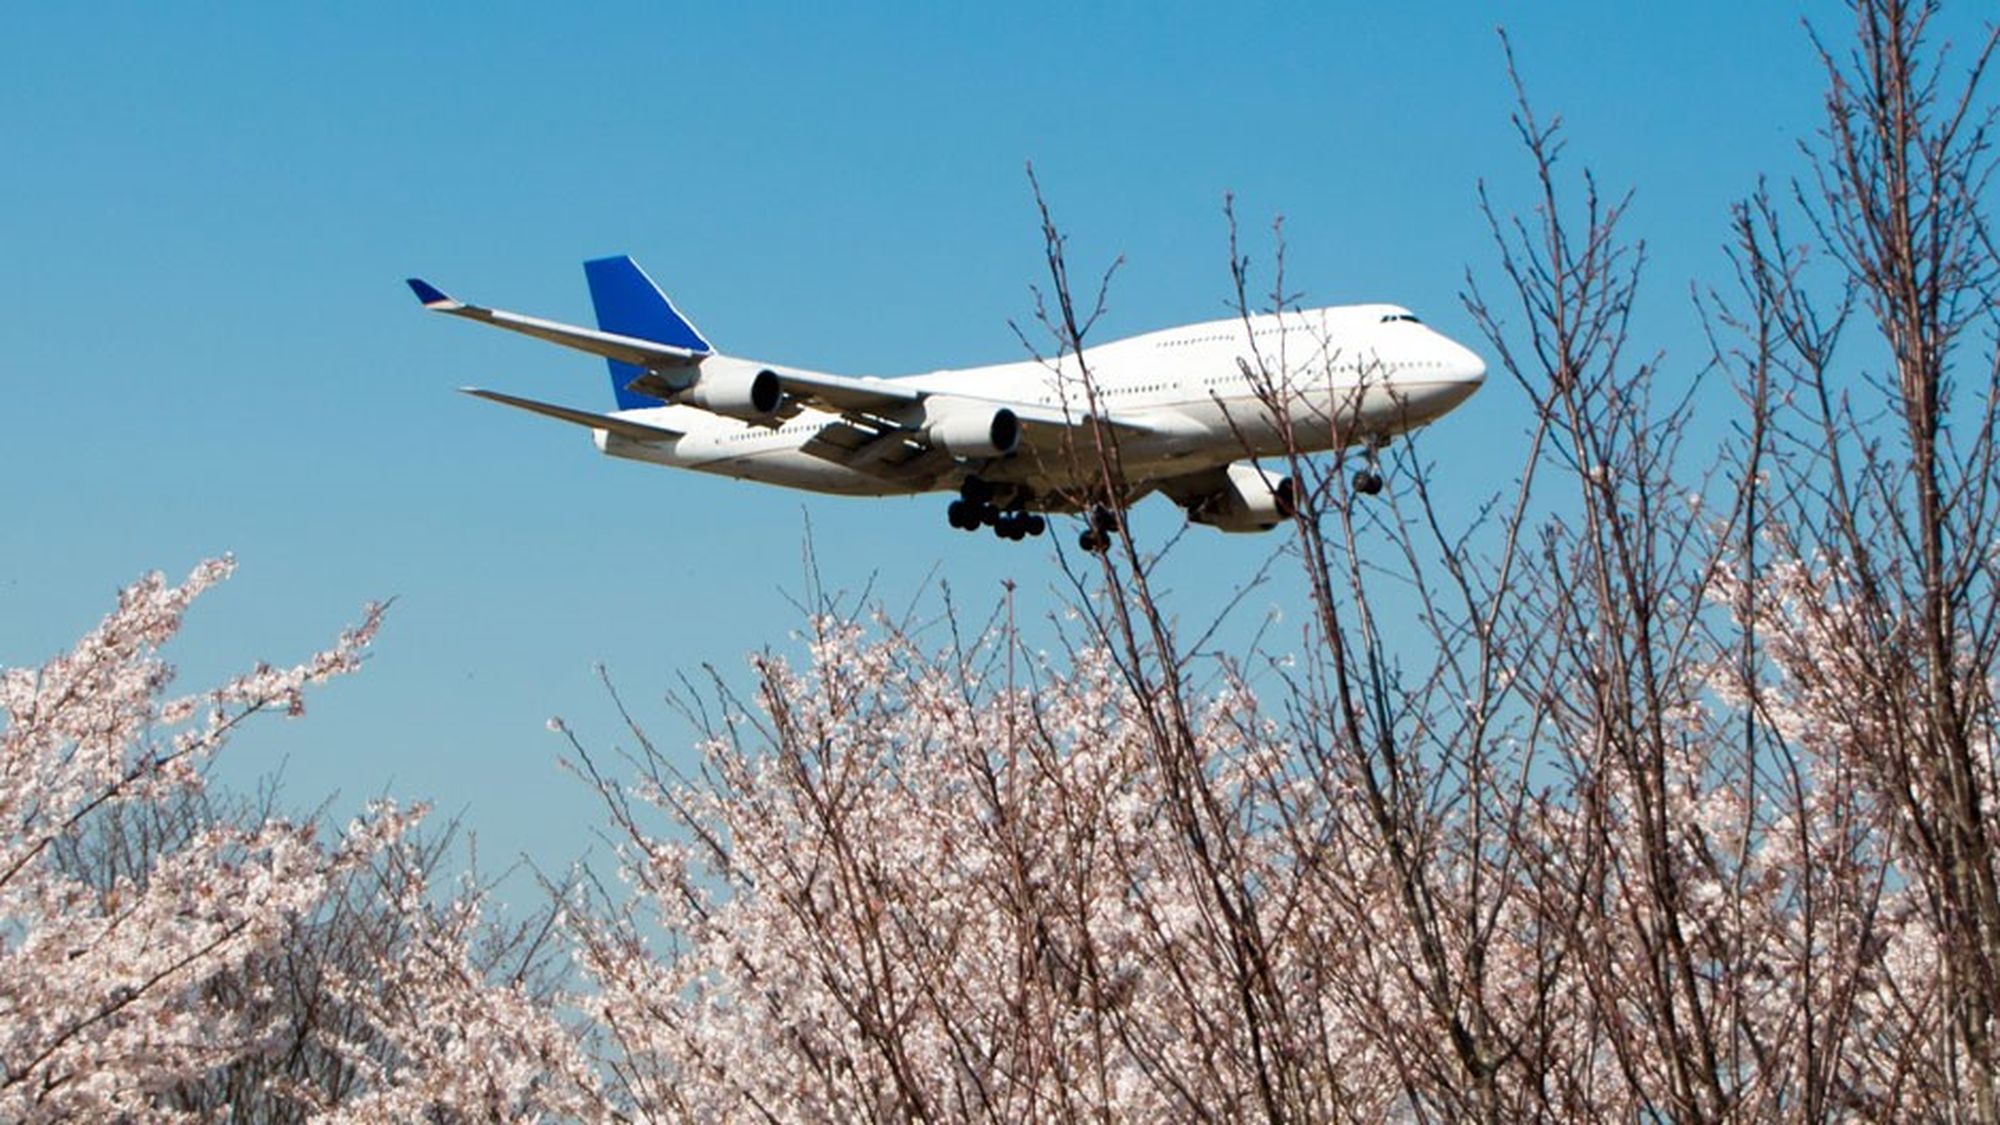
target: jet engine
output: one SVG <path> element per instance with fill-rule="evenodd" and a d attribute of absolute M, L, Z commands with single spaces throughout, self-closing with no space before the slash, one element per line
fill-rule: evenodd
<path fill-rule="evenodd" d="M 671 402 L 695 406 L 715 413 L 747 421 L 760 421 L 773 415 L 781 404 L 783 396 L 779 378 L 773 370 L 747 365 L 718 365 L 711 361 L 704 364 L 692 384 L 674 394 Z"/>
<path fill-rule="evenodd" d="M 1017 416 L 1011 409 L 986 402 L 936 396 L 925 400 L 921 428 L 926 440 L 956 457 L 987 458 L 1011 454 L 1018 446 L 1021 426 Z"/>
<path fill-rule="evenodd" d="M 1239 461 L 1226 466 L 1224 487 L 1188 505 L 1188 514 L 1192 521 L 1235 533 L 1267 531 L 1291 517 L 1296 508 L 1294 480 L 1265 471 L 1250 461 Z"/>

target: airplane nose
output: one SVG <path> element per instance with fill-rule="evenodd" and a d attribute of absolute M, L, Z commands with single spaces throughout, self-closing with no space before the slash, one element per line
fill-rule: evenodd
<path fill-rule="evenodd" d="M 1425 397 L 1427 418 L 1435 418 L 1455 408 L 1476 393 L 1483 384 L 1488 366 L 1479 355 L 1455 341 L 1444 339 L 1440 355 L 1443 369 L 1433 388 Z"/>
<path fill-rule="evenodd" d="M 1456 360 L 1452 365 L 1452 374 L 1455 380 L 1476 387 L 1484 383 L 1487 372 L 1487 365 L 1481 357 L 1469 349 L 1454 343 L 1454 347 L 1457 353 Z"/>

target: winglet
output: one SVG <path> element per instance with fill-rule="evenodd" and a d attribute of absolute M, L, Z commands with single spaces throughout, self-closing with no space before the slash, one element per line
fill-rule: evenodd
<path fill-rule="evenodd" d="M 464 307 L 463 305 L 424 280 L 417 278 L 409 278 L 405 281 L 426 309 L 449 311 Z"/>

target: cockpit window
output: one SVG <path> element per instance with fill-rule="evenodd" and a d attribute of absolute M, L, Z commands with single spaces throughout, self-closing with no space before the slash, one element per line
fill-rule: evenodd
<path fill-rule="evenodd" d="M 1418 317 L 1414 315 L 1406 313 L 1396 313 L 1394 314 L 1386 314 L 1381 317 L 1381 323 L 1398 322 L 1421 323 Z"/>

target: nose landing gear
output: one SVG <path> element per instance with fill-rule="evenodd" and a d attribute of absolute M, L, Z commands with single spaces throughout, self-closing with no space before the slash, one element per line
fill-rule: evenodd
<path fill-rule="evenodd" d="M 1365 443 L 1365 462 L 1352 476 L 1352 488 L 1354 493 L 1365 496 L 1375 496 L 1383 490 L 1384 480 L 1380 472 L 1380 457 L 1390 440 L 1386 437 L 1376 436 Z"/>

